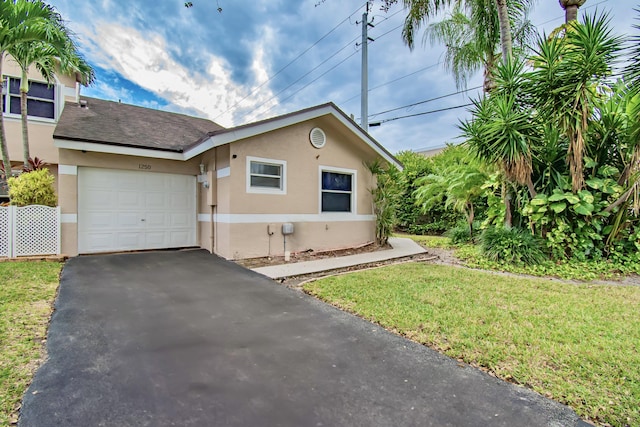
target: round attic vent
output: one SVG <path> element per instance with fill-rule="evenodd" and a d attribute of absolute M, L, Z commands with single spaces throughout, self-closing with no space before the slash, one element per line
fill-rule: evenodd
<path fill-rule="evenodd" d="M 311 130 L 309 138 L 312 145 L 316 148 L 322 148 L 326 143 L 326 136 L 323 130 L 319 128 L 316 127 Z"/>

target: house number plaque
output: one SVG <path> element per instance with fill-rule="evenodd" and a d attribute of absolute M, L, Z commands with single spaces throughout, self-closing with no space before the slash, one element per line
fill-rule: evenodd
<path fill-rule="evenodd" d="M 152 168 L 150 164 L 141 164 L 141 162 L 138 166 L 139 169 L 142 170 L 151 170 L 151 168 Z"/>

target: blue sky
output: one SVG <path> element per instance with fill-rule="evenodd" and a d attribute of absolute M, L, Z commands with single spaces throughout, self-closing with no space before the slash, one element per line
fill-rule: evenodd
<path fill-rule="evenodd" d="M 358 46 L 361 30 L 358 24 L 364 11 L 364 0 L 193 0 L 193 8 L 185 8 L 183 0 L 94 0 L 90 2 L 54 0 L 48 2 L 59 10 L 77 36 L 82 52 L 97 71 L 97 83 L 81 91 L 85 95 L 209 118 L 227 127 L 270 117 L 331 101 L 347 113 L 360 118 L 360 51 Z M 454 80 L 439 64 L 444 48 L 418 42 L 412 52 L 401 40 L 401 27 L 405 12 L 397 5 L 387 12 L 380 11 L 377 0 L 369 16 L 374 25 L 369 34 L 375 41 L 369 45 L 369 115 L 457 92 Z M 385 122 L 371 129 L 372 135 L 392 152 L 441 146 L 448 142 L 459 142 L 457 123 L 469 116 L 464 107 L 441 112 Z M 615 33 L 630 34 L 637 14 L 633 10 L 640 3 L 633 0 L 587 0 L 582 12 L 609 11 Z M 464 93 L 371 117 L 370 122 L 463 105 L 478 94 L 477 89 Z M 538 0 L 530 19 L 541 30 L 548 32 L 564 21 L 564 15 L 557 0 Z M 468 89 L 482 84 L 480 73 L 468 82 Z"/>

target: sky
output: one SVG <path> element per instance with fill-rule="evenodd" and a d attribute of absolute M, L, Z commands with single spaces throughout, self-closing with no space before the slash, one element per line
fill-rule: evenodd
<path fill-rule="evenodd" d="M 82 90 L 83 95 L 208 118 L 225 127 L 235 126 L 331 102 L 360 122 L 361 104 L 361 22 L 366 2 L 358 0 L 192 0 L 193 7 L 186 8 L 183 0 L 50 0 L 75 34 L 82 54 L 96 71 L 96 83 Z M 419 33 L 413 51 L 405 45 L 401 36 L 401 27 L 406 13 L 399 4 L 385 12 L 380 10 L 381 0 L 376 0 L 369 14 L 369 36 L 374 40 L 368 44 L 369 123 L 381 122 L 379 126 L 371 127 L 369 133 L 392 152 L 440 147 L 448 143 L 460 143 L 458 124 L 471 116 L 463 105 L 478 97 L 482 79 L 481 71 L 467 82 L 467 92 L 458 93 L 454 78 L 442 66 L 444 47 L 422 42 L 423 31 Z M 639 34 L 632 26 L 638 24 L 640 0 L 587 0 L 580 13 L 609 12 L 612 30 L 618 35 Z M 564 12 L 556 0 L 537 0 L 529 18 L 539 31 L 548 33 L 564 22 Z"/>

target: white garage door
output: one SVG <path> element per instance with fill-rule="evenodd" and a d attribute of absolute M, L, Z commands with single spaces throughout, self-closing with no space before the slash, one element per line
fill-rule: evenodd
<path fill-rule="evenodd" d="M 196 184 L 194 176 L 80 167 L 78 171 L 78 239 L 79 253 L 89 253 L 196 246 Z"/>

